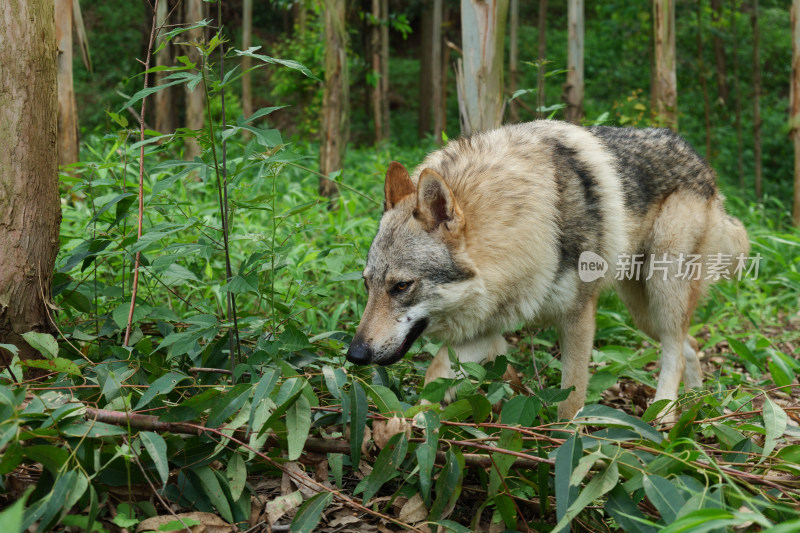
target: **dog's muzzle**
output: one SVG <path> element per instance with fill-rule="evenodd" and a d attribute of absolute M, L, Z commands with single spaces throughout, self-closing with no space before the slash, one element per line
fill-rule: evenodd
<path fill-rule="evenodd" d="M 428 326 L 428 319 L 421 319 L 414 323 L 398 349 L 388 357 L 383 357 L 379 360 L 375 360 L 375 353 L 371 345 L 360 338 L 358 332 L 350 346 L 346 355 L 347 360 L 355 364 L 364 365 L 372 363 L 376 363 L 382 366 L 390 365 L 398 361 L 405 355 L 416 340 Z"/>

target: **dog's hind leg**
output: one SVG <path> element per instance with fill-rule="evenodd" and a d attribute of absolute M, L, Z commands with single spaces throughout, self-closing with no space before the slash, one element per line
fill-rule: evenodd
<path fill-rule="evenodd" d="M 576 387 L 566 400 L 560 403 L 558 407 L 558 419 L 572 419 L 580 409 L 584 406 L 588 383 L 588 375 L 595 330 L 596 303 L 598 295 L 594 295 L 591 300 L 587 301 L 583 306 L 566 315 L 559 320 L 558 329 L 561 348 L 562 372 L 561 388 Z"/>
<path fill-rule="evenodd" d="M 507 344 L 503 336 L 499 333 L 494 333 L 463 344 L 451 346 L 460 363 L 469 362 L 482 363 L 488 360 L 492 360 L 498 355 L 504 354 L 507 349 Z M 455 378 L 456 374 L 452 367 L 449 356 L 449 347 L 445 344 L 439 350 L 429 366 L 424 381 L 425 386 L 439 377 L 446 378 Z M 450 403 L 455 397 L 455 388 L 451 388 L 445 395 L 444 403 Z"/>

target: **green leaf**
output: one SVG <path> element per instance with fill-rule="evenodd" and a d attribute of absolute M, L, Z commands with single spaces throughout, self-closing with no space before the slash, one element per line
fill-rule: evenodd
<path fill-rule="evenodd" d="M 259 46 L 255 47 L 251 47 L 244 51 L 236 50 L 236 54 L 240 56 L 248 56 L 262 61 L 266 63 L 278 64 L 299 71 L 308 77 L 317 81 L 321 81 L 307 68 L 299 62 L 291 60 L 285 60 L 274 58 L 264 55 L 254 53 L 262 47 Z"/>
<path fill-rule="evenodd" d="M 219 512 L 223 519 L 230 523 L 234 522 L 231 509 L 228 500 L 225 495 L 216 473 L 208 466 L 196 467 L 192 470 L 199 480 L 203 491 Z"/>
<path fill-rule="evenodd" d="M 127 428 L 101 422 L 93 421 L 81 421 L 70 423 L 69 425 L 59 428 L 62 435 L 69 437 L 84 437 L 95 438 L 125 435 L 129 434 Z"/>
<path fill-rule="evenodd" d="M 609 496 L 604 508 L 607 513 L 612 517 L 623 530 L 629 533 L 650 533 L 656 531 L 655 527 L 648 521 L 638 507 L 621 486 L 618 485 L 610 491 Z"/>
<path fill-rule="evenodd" d="M 611 427 L 623 427 L 633 430 L 644 438 L 652 441 L 656 443 L 661 443 L 664 439 L 660 432 L 649 425 L 634 417 L 616 409 L 606 406 L 598 404 L 592 404 L 584 407 L 580 412 L 576 422 L 593 426 L 600 425 Z"/>
<path fill-rule="evenodd" d="M 190 377 L 176 372 L 170 372 L 155 380 L 144 393 L 137 404 L 134 410 L 140 410 L 147 406 L 150 402 L 158 396 L 165 395 L 172 391 L 179 382 L 186 380 L 190 380 Z"/>
<path fill-rule="evenodd" d="M 246 466 L 244 460 L 241 455 L 237 453 L 233 453 L 227 467 L 227 476 L 229 483 L 229 487 L 231 494 L 232 500 L 238 500 L 244 489 L 246 484 L 247 474 Z"/>
<path fill-rule="evenodd" d="M 248 383 L 241 383 L 236 385 L 223 397 L 217 401 L 214 407 L 209 414 L 206 424 L 209 427 L 215 428 L 221 425 L 240 409 L 249 398 L 252 391 L 252 384 Z"/>
<path fill-rule="evenodd" d="M 582 455 L 582 444 L 580 439 L 573 435 L 562 444 L 558 449 L 556 453 L 555 464 L 555 489 L 557 518 L 559 522 L 566 516 L 568 510 L 576 499 L 578 495 L 579 488 L 570 485 L 570 480 L 574 469 L 577 465 Z"/>
<path fill-rule="evenodd" d="M 395 415 L 402 416 L 404 411 L 403 407 L 394 392 L 387 387 L 380 385 L 372 385 L 364 383 L 368 397 L 376 404 L 380 413 L 384 415 L 391 416 Z"/>
<path fill-rule="evenodd" d="M 322 513 L 332 500 L 333 496 L 332 492 L 321 492 L 305 501 L 299 508 L 291 524 L 290 531 L 294 533 L 308 533 L 313 532 L 320 520 Z"/>
<path fill-rule="evenodd" d="M 311 426 L 311 407 L 309 401 L 302 393 L 287 411 L 286 419 L 288 446 L 287 456 L 290 461 L 297 459 L 302 453 L 306 441 L 309 435 L 309 431 Z"/>
<path fill-rule="evenodd" d="M 400 469 L 402 463 L 406 456 L 408 443 L 405 433 L 397 433 L 391 437 L 379 454 L 372 471 L 369 475 L 360 482 L 354 490 L 354 495 L 363 491 L 363 500 L 365 504 L 370 500 L 385 483 L 402 473 Z"/>
<path fill-rule="evenodd" d="M 672 401 L 668 399 L 662 399 L 652 403 L 646 410 L 642 417 L 642 421 L 649 423 L 656 419 L 656 418 Z"/>
<path fill-rule="evenodd" d="M 17 355 L 20 349 L 16 346 L 11 344 L 0 343 L 0 348 L 4 349 L 8 351 L 13 355 Z"/>
<path fill-rule="evenodd" d="M 432 481 L 432 474 L 438 446 L 440 423 L 439 415 L 434 410 L 429 410 L 419 413 L 415 417 L 415 424 L 423 428 L 425 433 L 425 441 L 418 446 L 416 450 L 416 455 L 419 468 L 419 476 L 420 492 L 426 507 L 430 507 Z"/>
<path fill-rule="evenodd" d="M 22 336 L 28 344 L 46 358 L 53 359 L 57 357 L 58 353 L 58 345 L 56 339 L 51 335 L 47 333 L 42 333 L 30 331 L 29 332 L 23 333 Z"/>
<path fill-rule="evenodd" d="M 155 465 L 164 486 L 168 483 L 169 473 L 169 467 L 167 455 L 167 446 L 165 441 L 162 436 L 154 432 L 143 432 L 138 435 Z"/>
<path fill-rule="evenodd" d="M 553 531 L 562 531 L 569 526 L 570 521 L 577 516 L 588 505 L 605 494 L 618 485 L 619 479 L 618 465 L 616 461 L 612 461 L 602 472 L 597 474 L 593 477 L 566 511 L 565 515 L 560 519 Z"/>
<path fill-rule="evenodd" d="M 28 360 L 20 361 L 20 364 L 32 368 L 38 368 L 59 373 L 66 373 L 71 375 L 80 376 L 81 374 L 80 368 L 72 361 L 64 358 L 57 358 L 50 360 Z"/>
<path fill-rule="evenodd" d="M 14 501 L 5 509 L 0 512 L 0 522 L 5 530 L 11 533 L 22 531 L 23 520 L 25 508 L 25 503 L 28 497 L 33 490 L 33 487 L 29 487 L 23 496 L 18 498 Z"/>
<path fill-rule="evenodd" d="M 727 530 L 727 526 L 749 522 L 756 516 L 754 513 L 733 513 L 729 511 L 721 509 L 708 508 L 694 511 L 683 516 L 674 521 L 667 522 L 667 526 L 660 530 L 660 533 L 703 533 L 714 530 L 720 529 Z"/>
<path fill-rule="evenodd" d="M 515 396 L 503 404 L 501 412 L 500 422 L 507 425 L 519 425 L 523 427 L 531 427 L 540 410 L 541 404 L 537 398 L 526 396 Z"/>
<path fill-rule="evenodd" d="M 496 508 L 499 512 L 508 530 L 516 530 L 517 520 L 517 514 L 515 506 L 511 498 L 505 494 L 499 494 L 494 499 L 494 503 Z"/>
<path fill-rule="evenodd" d="M 781 437 L 786 429 L 788 420 L 785 411 L 767 396 L 763 408 L 763 419 L 766 431 L 766 435 L 762 457 L 767 458 L 773 451 L 777 443 L 777 439 Z"/>
<path fill-rule="evenodd" d="M 778 524 L 767 529 L 762 530 L 762 533 L 795 533 L 800 530 L 800 519 L 792 520 Z M 0 517 L 0 523 L 2 520 Z"/>
<path fill-rule="evenodd" d="M 493 466 L 490 471 L 490 480 L 488 488 L 488 495 L 491 497 L 496 495 L 506 477 L 508 472 L 516 457 L 512 455 L 499 452 L 495 452 L 491 454 Z M 519 432 L 507 429 L 501 431 L 500 439 L 498 442 L 497 447 L 501 449 L 518 452 L 522 450 L 522 438 Z"/>
<path fill-rule="evenodd" d="M 362 444 L 366 427 L 368 406 L 366 395 L 358 380 L 354 379 L 351 386 L 350 393 L 351 412 L 350 415 L 350 450 L 351 462 L 357 470 L 360 461 Z"/>
<path fill-rule="evenodd" d="M 665 524 L 670 524 L 675 521 L 678 513 L 686 502 L 686 499 L 681 491 L 679 491 L 675 484 L 663 477 L 655 475 L 644 475 L 643 480 L 643 485 L 648 498 L 658 511 L 661 516 L 662 520 Z"/>
<path fill-rule="evenodd" d="M 428 519 L 432 521 L 438 520 L 448 511 L 454 506 L 462 490 L 463 474 L 465 466 L 463 456 L 454 448 L 449 448 L 447 452 L 446 462 L 439 475 L 436 482 L 436 499 L 431 508 Z"/>

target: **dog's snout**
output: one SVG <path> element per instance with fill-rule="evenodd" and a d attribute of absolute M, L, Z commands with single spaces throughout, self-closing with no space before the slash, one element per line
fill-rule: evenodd
<path fill-rule="evenodd" d="M 361 365 L 369 364 L 372 360 L 373 356 L 373 352 L 370 346 L 363 341 L 354 339 L 350 346 L 346 355 L 347 360 L 353 363 Z"/>

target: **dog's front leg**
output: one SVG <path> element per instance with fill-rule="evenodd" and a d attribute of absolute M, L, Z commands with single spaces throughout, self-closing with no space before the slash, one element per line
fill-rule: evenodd
<path fill-rule="evenodd" d="M 507 343 L 501 334 L 496 333 L 465 343 L 452 346 L 452 347 L 460 363 L 468 362 L 481 363 L 487 360 L 493 360 L 497 355 L 504 354 L 507 348 Z M 451 365 L 448 346 L 444 345 L 440 349 L 427 370 L 424 382 L 425 386 L 437 378 L 455 378 L 456 374 Z M 449 403 L 455 398 L 456 390 L 454 386 L 445 393 L 444 403 Z"/>
<path fill-rule="evenodd" d="M 585 401 L 588 381 L 588 375 L 595 330 L 595 320 L 597 295 L 590 301 L 586 302 L 583 306 L 564 316 L 561 320 L 558 328 L 561 348 L 562 374 L 561 388 L 576 387 L 566 400 L 560 403 L 558 407 L 558 419 L 572 419 L 584 405 Z"/>

